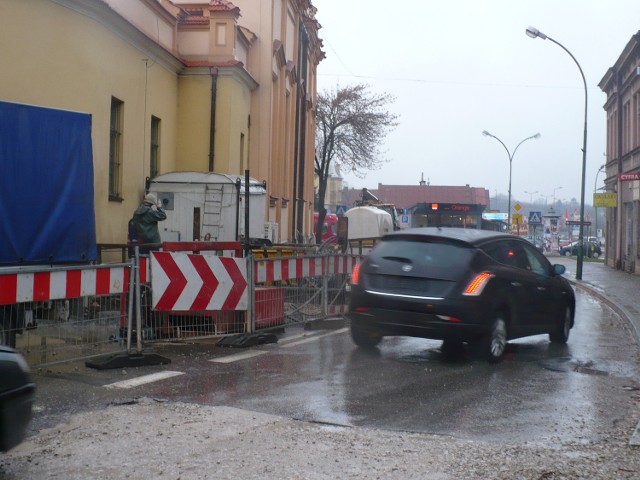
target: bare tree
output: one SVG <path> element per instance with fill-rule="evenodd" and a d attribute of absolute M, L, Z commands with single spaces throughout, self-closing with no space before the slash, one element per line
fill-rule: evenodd
<path fill-rule="evenodd" d="M 367 85 L 360 84 L 344 87 L 337 87 L 331 91 L 319 93 L 317 101 L 317 116 L 315 151 L 315 172 L 318 176 L 318 222 L 316 226 L 317 237 L 316 242 L 321 244 L 321 234 L 326 212 L 324 204 L 332 162 L 339 162 L 342 170 L 349 170 L 362 179 L 368 171 L 380 168 L 384 162 L 380 155 L 379 149 L 387 133 L 397 125 L 398 116 L 386 110 L 388 104 L 394 101 L 394 97 L 387 93 L 379 94 L 370 92 Z"/>

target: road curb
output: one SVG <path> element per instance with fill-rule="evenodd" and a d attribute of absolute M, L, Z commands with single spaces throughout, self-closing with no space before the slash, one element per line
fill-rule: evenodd
<path fill-rule="evenodd" d="M 613 301 L 591 285 L 586 282 L 564 277 L 568 279 L 571 284 L 581 289 L 587 293 L 595 297 L 604 303 L 623 319 L 632 329 L 636 342 L 640 347 L 640 330 L 633 320 L 632 321 L 633 316 L 626 308 Z"/>
<path fill-rule="evenodd" d="M 623 307 L 608 298 L 594 287 L 582 281 L 568 278 L 569 282 L 589 294 L 603 302 L 608 306 L 625 321 L 631 328 L 634 334 L 636 343 L 640 346 L 640 333 L 637 327 L 632 320 L 632 315 Z M 629 440 L 628 444 L 632 446 L 640 446 L 640 422 L 639 422 L 633 432 Z"/>

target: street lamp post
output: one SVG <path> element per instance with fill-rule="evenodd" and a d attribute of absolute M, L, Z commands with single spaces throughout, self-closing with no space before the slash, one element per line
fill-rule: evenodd
<path fill-rule="evenodd" d="M 510 234 L 511 232 L 511 201 L 512 169 L 512 161 L 515 154 L 519 146 L 526 141 L 532 139 L 536 139 L 540 138 L 541 134 L 537 133 L 534 135 L 526 138 L 521 141 L 514 149 L 512 153 L 511 153 L 502 140 L 488 132 L 485 129 L 482 133 L 483 135 L 491 137 L 495 139 L 502 144 L 508 155 L 509 159 L 509 176 L 508 199 L 508 213 L 507 224 Z"/>
<path fill-rule="evenodd" d="M 530 196 L 530 201 L 531 205 L 533 202 L 532 197 L 533 199 L 533 195 L 539 193 L 538 191 L 532 192 L 525 191 L 525 192 L 523 193 L 531 195 Z"/>
<path fill-rule="evenodd" d="M 583 239 L 584 221 L 584 209 L 585 187 L 587 145 L 587 86 L 584 74 L 580 65 L 572 53 L 568 49 L 558 42 L 531 26 L 526 29 L 526 34 L 530 37 L 534 39 L 538 37 L 544 40 L 548 39 L 563 49 L 570 56 L 577 66 L 583 81 L 584 87 L 584 121 L 583 144 L 582 150 L 583 154 L 582 161 L 582 167 L 581 190 L 578 250 L 576 270 L 576 279 L 581 280 L 582 276 L 584 257 Z"/>
<path fill-rule="evenodd" d="M 556 190 L 562 189 L 562 186 L 560 186 L 553 189 L 553 204 L 555 204 L 556 198 Z"/>

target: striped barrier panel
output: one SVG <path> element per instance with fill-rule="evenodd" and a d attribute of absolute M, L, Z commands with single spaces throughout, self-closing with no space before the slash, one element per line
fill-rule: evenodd
<path fill-rule="evenodd" d="M 22 269 L 5 273 L 0 273 L 0 305 L 39 301 L 56 300 L 92 296 L 115 294 L 129 292 L 130 264 L 119 264 L 109 265 L 74 267 L 51 267 L 44 270 L 28 269 Z M 147 283 L 149 278 L 148 263 L 147 257 L 140 257 L 140 277 L 141 283 Z"/>
<path fill-rule="evenodd" d="M 360 256 L 342 255 L 337 255 L 333 256 L 303 257 L 257 259 L 254 262 L 254 279 L 255 283 L 260 283 L 291 280 L 319 276 L 339 274 L 348 274 L 352 272 L 354 266 L 361 258 Z"/>

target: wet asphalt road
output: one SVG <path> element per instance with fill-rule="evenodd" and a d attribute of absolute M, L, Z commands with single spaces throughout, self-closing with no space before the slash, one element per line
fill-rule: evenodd
<path fill-rule="evenodd" d="M 465 349 L 446 359 L 439 351 L 440 342 L 398 337 L 386 338 L 375 353 L 367 353 L 354 346 L 344 325 L 331 330 L 304 330 L 300 327 L 288 327 L 277 343 L 246 349 L 219 348 L 211 343 L 169 344 L 158 346 L 154 351 L 172 360 L 168 365 L 111 370 L 89 369 L 82 363 L 55 366 L 35 373 L 38 389 L 36 412 L 31 428 L 32 432 L 58 424 L 71 414 L 101 409 L 110 404 L 127 402 L 139 397 L 146 397 L 212 405 L 222 405 L 320 423 L 450 435 L 459 438 L 521 442 L 552 445 L 565 441 L 603 439 L 618 422 L 636 413 L 640 402 L 640 353 L 628 328 L 609 308 L 578 290 L 576 323 L 567 346 L 550 345 L 546 335 L 511 341 L 505 360 L 496 366 L 470 359 Z M 175 372 L 175 376 L 129 388 L 121 388 L 114 383 L 163 372 Z"/>

